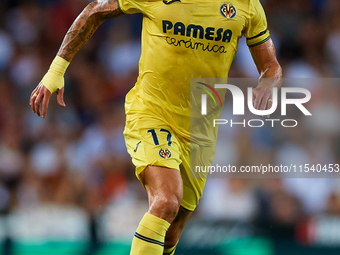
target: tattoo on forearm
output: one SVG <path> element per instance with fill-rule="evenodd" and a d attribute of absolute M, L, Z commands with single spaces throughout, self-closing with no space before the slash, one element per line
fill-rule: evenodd
<path fill-rule="evenodd" d="M 83 45 L 91 38 L 94 33 L 98 28 L 104 21 L 106 19 L 117 17 L 122 14 L 119 9 L 117 0 L 106 0 L 102 1 L 95 1 L 89 4 L 77 18 L 72 25 L 68 31 L 57 54 L 64 59 L 70 62 Z"/>

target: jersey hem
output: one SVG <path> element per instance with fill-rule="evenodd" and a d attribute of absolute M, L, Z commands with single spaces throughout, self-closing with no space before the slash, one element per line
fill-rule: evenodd
<path fill-rule="evenodd" d="M 122 14 L 126 14 L 121 8 L 120 3 L 120 2 L 121 1 L 117 0 L 118 6 L 118 8 Z"/>
<path fill-rule="evenodd" d="M 193 205 L 183 200 L 182 199 L 181 205 L 182 207 L 192 212 L 196 209 L 197 205 Z"/>

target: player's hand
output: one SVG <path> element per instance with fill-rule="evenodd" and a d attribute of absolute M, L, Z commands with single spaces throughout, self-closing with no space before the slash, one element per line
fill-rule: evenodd
<path fill-rule="evenodd" d="M 40 82 L 38 86 L 35 88 L 31 94 L 30 101 L 31 110 L 39 116 L 43 115 L 42 116 L 44 119 L 46 116 L 49 103 L 52 93 Z M 57 101 L 60 106 L 65 107 L 66 107 L 66 105 L 63 98 L 64 94 L 64 87 L 61 88 L 56 91 L 57 95 Z M 42 102 L 42 109 L 40 112 L 41 104 Z"/>
<path fill-rule="evenodd" d="M 253 91 L 252 96 L 253 94 L 253 105 L 256 110 L 263 110 L 270 109 L 272 106 L 272 87 L 266 86 L 257 86 Z M 271 115 L 267 115 L 266 118 L 269 118 L 270 116 Z"/>

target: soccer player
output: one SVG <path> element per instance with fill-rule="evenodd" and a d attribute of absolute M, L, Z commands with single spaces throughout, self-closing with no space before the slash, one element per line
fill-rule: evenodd
<path fill-rule="evenodd" d="M 139 66 L 139 76 L 135 85 L 126 96 L 125 108 L 126 114 L 126 125 L 124 133 L 128 151 L 136 168 L 136 175 L 146 189 L 149 201 L 149 209 L 140 222 L 133 239 L 130 255 L 145 254 L 151 255 L 174 254 L 183 227 L 202 196 L 206 178 L 190 178 L 190 154 L 202 155 L 191 159 L 211 163 L 214 155 L 213 145 L 216 139 L 217 131 L 211 136 L 212 143 L 202 144 L 198 143 L 190 148 L 190 78 L 226 78 L 236 53 L 239 37 L 245 36 L 255 63 L 262 78 L 272 78 L 270 83 L 267 79 L 260 79 L 258 85 L 253 91 L 254 107 L 262 110 L 271 107 L 272 87 L 280 87 L 282 74 L 281 68 L 277 60 L 274 45 L 270 38 L 265 14 L 259 0 L 231 0 L 227 2 L 215 0 L 98 0 L 89 4 L 77 18 L 67 33 L 57 55 L 40 83 L 33 91 L 30 98 L 30 104 L 34 113 L 45 118 L 50 98 L 52 93 L 57 93 L 58 105 L 65 106 L 63 99 L 64 87 L 64 73 L 75 55 L 106 19 L 118 17 L 123 14 L 143 13 L 142 50 Z"/>

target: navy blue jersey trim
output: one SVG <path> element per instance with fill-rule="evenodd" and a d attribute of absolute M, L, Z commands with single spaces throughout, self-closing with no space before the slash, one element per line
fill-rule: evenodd
<path fill-rule="evenodd" d="M 265 34 L 267 31 L 267 29 L 263 31 L 257 35 L 253 37 L 249 38 L 247 38 L 247 40 L 251 40 L 261 36 Z"/>
<path fill-rule="evenodd" d="M 252 47 L 258 46 L 259 45 L 269 40 L 270 38 L 270 36 L 268 36 L 268 37 L 261 41 L 255 44 L 249 45 L 247 46 L 251 48 Z"/>

